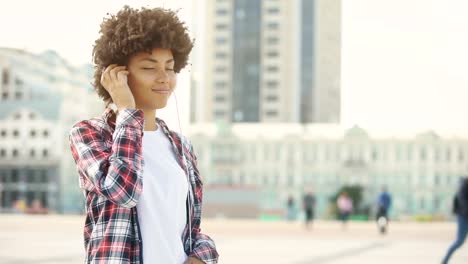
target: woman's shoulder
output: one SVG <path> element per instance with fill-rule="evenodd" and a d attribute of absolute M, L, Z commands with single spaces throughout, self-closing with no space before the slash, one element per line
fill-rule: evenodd
<path fill-rule="evenodd" d="M 190 152 L 192 152 L 192 148 L 193 150 L 192 144 L 189 138 L 181 133 L 176 131 L 170 130 L 170 132 L 173 136 L 174 137 L 179 141 L 182 146 Z"/>
<path fill-rule="evenodd" d="M 169 128 L 165 122 L 165 121 L 159 118 L 157 118 L 158 124 L 163 127 L 163 130 L 167 131 L 172 138 L 177 142 L 175 143 L 180 143 L 183 147 L 189 150 L 191 150 L 192 146 L 192 144 L 188 137 L 184 135 L 180 132 L 178 132 Z"/>
<path fill-rule="evenodd" d="M 69 132 L 70 136 L 71 135 L 78 133 L 87 133 L 92 132 L 102 134 L 107 126 L 102 118 L 103 117 L 94 117 L 89 119 L 85 119 L 75 122 L 72 126 Z"/>

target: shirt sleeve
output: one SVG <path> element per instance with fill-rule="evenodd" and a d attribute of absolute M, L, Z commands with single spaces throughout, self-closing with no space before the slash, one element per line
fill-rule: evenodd
<path fill-rule="evenodd" d="M 107 147 L 102 135 L 97 129 L 85 121 L 77 123 L 71 130 L 69 134 L 69 141 L 72 154 L 76 164 L 78 173 L 92 186 L 94 190 L 114 203 L 127 208 L 135 207 L 142 191 L 142 170 L 143 166 L 142 149 L 142 141 L 144 122 L 144 114 L 142 110 L 134 109 L 125 109 L 118 114 L 116 121 L 116 127 L 112 137 L 112 144 L 111 148 Z"/>
<path fill-rule="evenodd" d="M 203 261 L 204 263 L 209 264 L 213 264 L 218 263 L 218 258 L 219 256 L 215 245 L 213 240 L 208 236 L 199 232 L 197 232 L 194 241 L 194 248 L 192 254 L 190 254 L 190 256 L 195 257 Z"/>

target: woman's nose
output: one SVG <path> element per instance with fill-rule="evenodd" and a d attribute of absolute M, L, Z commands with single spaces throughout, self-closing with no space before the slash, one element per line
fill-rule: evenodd
<path fill-rule="evenodd" d="M 167 72 L 163 70 L 156 72 L 156 81 L 162 83 L 167 83 L 169 80 L 169 76 Z"/>

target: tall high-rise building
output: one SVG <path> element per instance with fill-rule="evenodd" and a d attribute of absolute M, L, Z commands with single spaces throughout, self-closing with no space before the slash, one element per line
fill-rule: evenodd
<path fill-rule="evenodd" d="M 279 123 L 285 122 L 304 123 L 321 122 L 319 123 L 340 122 L 340 81 L 341 7 L 340 0 L 296 0 L 292 1 L 262 0 L 255 1 L 243 0 L 207 0 L 199 5 L 195 5 L 194 26 L 194 34 L 196 39 L 192 74 L 191 123 L 198 123 L 222 121 L 228 122 Z"/>

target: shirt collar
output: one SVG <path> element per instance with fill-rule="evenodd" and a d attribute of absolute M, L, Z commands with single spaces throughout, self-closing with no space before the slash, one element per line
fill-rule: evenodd
<path fill-rule="evenodd" d="M 110 107 L 106 107 L 102 115 L 102 118 L 105 123 L 111 127 L 112 131 L 115 129 L 115 120 L 112 120 L 112 116 L 116 114 L 115 113 L 114 110 Z M 167 125 L 163 120 L 157 117 L 156 116 L 156 121 L 158 125 L 159 128 L 161 128 L 165 135 L 172 141 L 173 141 L 173 138 Z"/>

